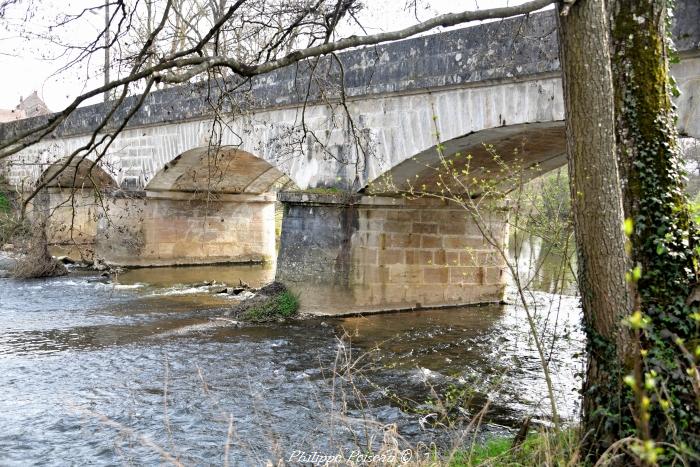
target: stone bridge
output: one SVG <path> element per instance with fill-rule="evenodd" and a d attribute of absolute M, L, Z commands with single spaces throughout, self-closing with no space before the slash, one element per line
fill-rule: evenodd
<path fill-rule="evenodd" d="M 508 183 L 496 176 L 504 163 L 535 176 L 565 164 L 564 112 L 554 16 L 552 11 L 352 51 L 314 61 L 300 63 L 251 80 L 215 80 L 152 92 L 98 162 L 94 153 L 66 159 L 89 141 L 93 129 L 114 104 L 104 103 L 78 109 L 50 138 L 22 151 L 4 166 L 9 181 L 24 193 L 41 181 L 52 180 L 35 204 L 51 211 L 53 242 L 91 245 L 96 255 L 114 264 L 138 266 L 227 262 L 277 261 L 277 278 L 291 284 L 324 284 L 330 301 L 342 296 L 347 310 L 382 310 L 501 301 L 505 280 L 504 263 L 497 251 L 507 240 L 506 210 L 492 209 L 477 223 L 457 206 L 428 197 L 415 199 L 401 195 L 416 189 L 435 193 L 441 189 L 438 168 L 441 158 L 453 161 L 460 171 L 468 164 L 469 178 Z M 674 35 L 682 60 L 671 69 L 680 88 L 678 129 L 684 135 L 700 138 L 700 8 L 691 0 L 678 2 Z M 0 125 L 1 140 L 41 123 L 44 116 Z M 119 107 L 107 128 L 114 128 L 137 102 L 133 95 Z M 279 201 L 285 206 L 278 252 L 275 229 L 275 205 Z M 460 189 L 476 196 L 481 188 L 469 185 Z M 324 300 L 317 300 L 308 310 L 324 310 Z"/>

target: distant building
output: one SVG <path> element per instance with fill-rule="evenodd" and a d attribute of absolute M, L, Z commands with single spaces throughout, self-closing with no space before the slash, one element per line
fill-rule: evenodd
<path fill-rule="evenodd" d="M 15 109 L 0 109 L 0 123 L 23 119 L 26 118 L 24 111 L 19 110 Z"/>
<path fill-rule="evenodd" d="M 0 109 L 0 122 L 5 122 L 23 119 L 51 113 L 51 111 L 44 102 L 38 95 L 37 91 L 35 91 L 25 99 L 20 98 L 20 103 L 13 109 Z"/>

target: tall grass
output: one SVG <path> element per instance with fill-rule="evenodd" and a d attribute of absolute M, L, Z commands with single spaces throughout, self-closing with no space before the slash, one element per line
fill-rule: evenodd
<path fill-rule="evenodd" d="M 569 466 L 580 465 L 580 438 L 577 430 L 570 428 L 561 430 L 554 430 L 542 429 L 529 435 L 521 445 L 514 446 L 513 439 L 500 437 L 487 440 L 480 444 L 475 444 L 467 449 L 454 451 L 449 467 L 471 467 L 482 466 L 486 467 L 555 466 Z"/>
<path fill-rule="evenodd" d="M 10 202 L 5 193 L 1 192 L 0 193 L 0 214 L 6 214 L 10 212 L 11 207 Z"/>

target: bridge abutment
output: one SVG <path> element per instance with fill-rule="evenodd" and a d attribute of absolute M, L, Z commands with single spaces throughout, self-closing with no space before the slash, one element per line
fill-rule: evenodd
<path fill-rule="evenodd" d="M 296 192 L 279 194 L 278 199 L 284 203 L 285 209 L 276 278 L 301 295 L 302 311 L 315 313 L 368 312 L 501 302 L 505 286 L 505 264 L 497 248 L 505 247 L 507 236 L 506 211 L 500 210 L 481 214 L 481 227 L 488 229 L 485 235 L 470 215 L 461 207 L 438 200 L 425 198 L 412 200 L 402 198 L 355 196 Z"/>

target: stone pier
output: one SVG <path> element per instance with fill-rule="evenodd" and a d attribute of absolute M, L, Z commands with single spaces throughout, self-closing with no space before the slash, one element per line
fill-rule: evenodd
<path fill-rule="evenodd" d="M 495 245 L 505 248 L 507 236 L 506 210 L 482 213 L 486 236 L 464 209 L 439 200 L 429 199 L 408 200 L 403 198 L 356 196 L 296 192 L 278 194 L 285 207 L 276 277 L 301 295 L 302 311 L 320 313 L 384 311 L 501 302 L 505 286 L 505 264 Z"/>
<path fill-rule="evenodd" d="M 99 220 L 97 232 L 96 256 L 110 264 L 128 266 L 152 266 L 227 263 L 265 262 L 275 261 L 275 231 L 274 227 L 275 195 L 216 194 L 173 192 L 126 192 L 113 198 L 108 210 Z"/>
<path fill-rule="evenodd" d="M 85 247 L 89 248 L 94 245 L 96 236 L 98 218 L 102 209 L 101 204 L 105 193 L 90 189 L 79 189 L 50 187 L 46 189 L 46 192 L 39 195 L 40 200 L 46 203 L 45 210 L 48 217 L 47 231 L 49 245 L 55 245 Z"/>

